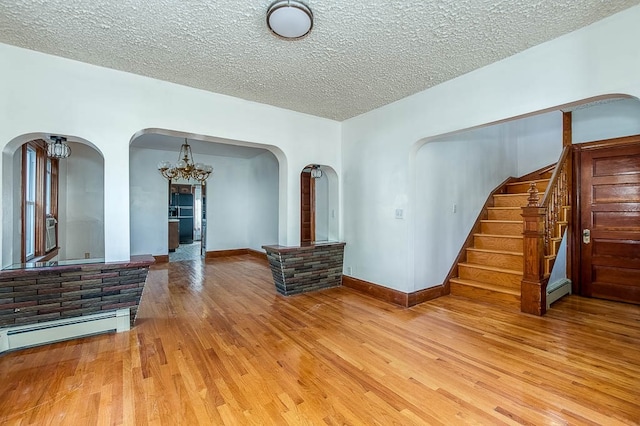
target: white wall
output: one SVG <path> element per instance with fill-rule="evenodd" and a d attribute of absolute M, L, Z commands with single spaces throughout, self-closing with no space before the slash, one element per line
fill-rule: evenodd
<path fill-rule="evenodd" d="M 520 119 L 509 122 L 509 138 L 517 143 L 517 171 L 515 176 L 519 177 L 549 165 L 557 162 L 562 152 L 562 136 L 563 124 L 562 112 L 558 111 L 554 111 Z"/>
<path fill-rule="evenodd" d="M 507 125 L 502 124 L 474 130 L 438 139 L 427 143 L 419 150 L 416 159 L 416 177 L 418 190 L 416 194 L 415 211 L 415 289 L 421 289 L 441 284 L 446 276 L 490 192 L 507 178 L 514 175 L 517 168 L 516 142 L 506 139 L 505 134 Z"/>
<path fill-rule="evenodd" d="M 207 251 L 243 248 L 253 248 L 260 251 L 262 245 L 278 243 L 278 163 L 273 154 L 268 152 L 250 159 L 196 154 L 197 161 L 212 165 L 215 171 L 206 183 L 207 221 Z M 132 145 L 130 156 L 131 165 L 130 174 L 131 254 L 167 255 L 168 251 L 168 181 L 160 175 L 157 169 L 157 162 L 164 160 L 175 160 L 177 152 L 139 148 Z"/>
<path fill-rule="evenodd" d="M 2 168 L 2 242 L 13 233 L 12 221 L 7 221 L 14 204 L 10 191 L 13 172 L 13 152 L 21 144 L 23 135 L 34 132 L 52 133 L 91 141 L 104 156 L 105 202 L 105 236 L 120 235 L 120 238 L 106 238 L 105 256 L 108 261 L 128 260 L 130 253 L 130 212 L 126 202 L 129 198 L 129 142 L 136 133 L 149 128 L 163 128 L 192 134 L 238 141 L 267 147 L 278 155 L 280 163 L 279 190 L 279 243 L 296 245 L 299 240 L 299 171 L 308 163 L 330 164 L 340 175 L 340 123 L 334 121 L 139 76 L 14 47 L 0 44 L 0 63 L 11 63 L 11 67 L 0 67 L 0 145 L 3 153 Z M 2 247 L 2 265 L 11 263 L 14 242 L 9 239 Z"/>
<path fill-rule="evenodd" d="M 345 252 L 345 266 L 353 265 L 353 276 L 404 291 L 411 292 L 425 285 L 415 275 L 419 258 L 415 257 L 416 201 L 423 181 L 435 182 L 438 178 L 435 172 L 423 171 L 425 175 L 418 181 L 417 151 L 424 140 L 458 131 L 543 111 L 557 110 L 561 106 L 599 96 L 616 93 L 640 96 L 640 57 L 636 41 L 640 38 L 640 7 L 636 6 L 595 24 L 533 48 L 391 104 L 343 122 L 343 201 Z M 394 209 L 404 209 L 405 220 L 395 220 Z M 442 241 L 433 240 L 430 244 L 432 253 Z"/>
<path fill-rule="evenodd" d="M 249 244 L 250 218 L 253 214 L 252 207 L 252 198 L 253 194 L 252 181 L 250 177 L 250 160 L 227 157 L 219 157 L 212 159 L 198 155 L 204 163 L 214 165 L 214 174 L 209 179 L 206 186 L 207 195 L 207 251 L 242 248 L 247 248 Z"/>
<path fill-rule="evenodd" d="M 272 245 L 278 242 L 278 181 L 279 167 L 278 162 L 274 155 L 268 152 L 249 159 L 249 180 L 247 198 L 249 202 L 247 226 L 248 232 L 248 243 L 245 247 L 261 251 L 263 245 Z"/>
<path fill-rule="evenodd" d="M 572 113 L 572 131 L 573 143 L 581 143 L 640 134 L 640 100 L 633 98 L 621 99 L 574 110 Z"/>
<path fill-rule="evenodd" d="M 330 220 L 329 197 L 329 182 L 326 174 L 324 171 L 321 177 L 315 179 L 315 241 L 329 241 L 329 224 Z"/>
<path fill-rule="evenodd" d="M 129 203 L 131 233 L 130 238 L 130 251 L 132 255 L 144 254 L 161 255 L 168 255 L 168 222 L 169 182 L 157 171 L 157 164 L 161 161 L 174 161 L 178 153 L 159 150 L 138 148 L 131 146 L 129 158 L 130 164 L 129 170 L 130 192 L 130 200 L 122 200 Z"/>
<path fill-rule="evenodd" d="M 61 213 L 59 218 L 60 226 L 58 230 L 60 251 L 58 257 L 63 260 L 84 259 L 86 254 L 91 258 L 103 258 L 105 245 L 104 226 L 104 169 L 102 156 L 95 149 L 81 143 L 68 142 L 73 154 L 69 158 L 60 160 L 60 173 L 65 176 L 59 198 L 61 206 Z M 121 199 L 121 207 L 127 208 L 127 199 Z"/>

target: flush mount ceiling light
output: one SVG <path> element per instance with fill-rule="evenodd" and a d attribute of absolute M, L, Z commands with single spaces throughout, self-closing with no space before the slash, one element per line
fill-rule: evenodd
<path fill-rule="evenodd" d="M 290 40 L 299 39 L 307 35 L 313 27 L 313 15 L 311 9 L 301 2 L 294 0 L 278 0 L 271 4 L 268 9 L 267 14 L 267 24 L 270 30 L 276 35 L 282 38 Z"/>
<path fill-rule="evenodd" d="M 71 150 L 67 142 L 67 138 L 62 136 L 50 135 L 51 142 L 47 142 L 47 154 L 50 158 L 59 159 L 68 158 L 71 154 Z"/>

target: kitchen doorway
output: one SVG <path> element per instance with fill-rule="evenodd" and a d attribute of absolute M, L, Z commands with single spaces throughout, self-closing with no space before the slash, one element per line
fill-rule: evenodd
<path fill-rule="evenodd" d="M 201 260 L 206 253 L 206 186 L 200 183 L 194 184 L 188 181 L 172 180 L 169 184 L 169 205 L 168 209 L 169 227 L 169 262 L 179 261 Z"/>

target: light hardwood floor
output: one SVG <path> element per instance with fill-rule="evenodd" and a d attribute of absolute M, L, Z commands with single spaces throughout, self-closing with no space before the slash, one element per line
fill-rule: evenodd
<path fill-rule="evenodd" d="M 154 265 L 150 273 L 135 328 L 131 332 L 103 335 L 14 352 L 0 356 L 0 424 L 136 425 L 283 424 L 376 425 L 451 424 L 637 424 L 640 420 L 640 307 L 570 296 L 556 303 L 544 318 L 504 311 L 460 297 L 448 296 L 407 309 L 380 302 L 344 287 L 286 298 L 275 293 L 268 266 L 250 255 L 230 258 Z"/>

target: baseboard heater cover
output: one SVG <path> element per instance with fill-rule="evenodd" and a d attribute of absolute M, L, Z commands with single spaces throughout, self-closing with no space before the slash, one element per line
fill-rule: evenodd
<path fill-rule="evenodd" d="M 130 327 L 130 308 L 121 309 L 84 316 L 13 327 L 0 329 L 0 353 L 13 350 L 30 347 L 102 333 L 128 331 Z"/>
<path fill-rule="evenodd" d="M 547 309 L 549 309 L 551 304 L 564 296 L 572 293 L 572 283 L 570 279 L 565 278 L 550 284 L 547 288 L 547 294 L 546 299 Z"/>

